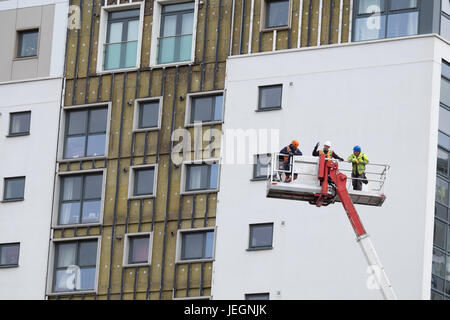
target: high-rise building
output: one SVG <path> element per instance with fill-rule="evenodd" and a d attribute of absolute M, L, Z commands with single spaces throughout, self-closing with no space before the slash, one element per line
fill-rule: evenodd
<path fill-rule="evenodd" d="M 52 209 L 56 148 L 59 125 L 59 113 L 63 83 L 64 50 L 65 46 L 68 2 L 64 0 L 42 1 L 9 1 L 0 1 L 0 126 L 0 188 L 1 192 L 0 215 L 0 299 L 44 299 L 48 256 L 50 213 Z"/>
<path fill-rule="evenodd" d="M 221 179 L 217 217 L 217 239 L 212 294 L 215 299 L 381 299 L 340 202 L 320 209 L 305 202 L 265 198 L 267 185 L 268 155 L 277 153 L 294 139 L 299 140 L 302 153 L 310 157 L 316 143 L 331 140 L 333 150 L 345 160 L 359 144 L 372 163 L 390 165 L 384 185 L 385 203 L 380 207 L 355 205 L 372 239 L 396 293 L 400 299 L 448 298 L 450 293 L 449 222 L 448 218 L 449 198 L 448 160 L 449 142 L 448 76 L 450 52 L 448 39 L 449 1 L 362 1 L 285 1 L 285 9 L 281 8 L 283 1 L 249 1 L 252 9 L 244 8 L 241 12 L 253 22 L 248 27 L 245 20 L 235 20 L 244 42 L 232 41 L 234 50 L 227 61 L 226 97 L 224 125 L 225 140 L 222 158 Z M 243 164 L 227 154 L 238 131 L 254 145 L 251 150 L 243 150 L 250 159 Z M 271 136 L 279 137 L 279 145 L 270 141 Z M 272 14 L 277 17 L 274 28 L 271 22 Z M 238 144 L 231 151 L 240 152 Z"/>

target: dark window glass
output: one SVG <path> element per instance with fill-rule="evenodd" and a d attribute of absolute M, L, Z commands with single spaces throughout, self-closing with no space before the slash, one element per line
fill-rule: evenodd
<path fill-rule="evenodd" d="M 0 244 L 0 266 L 17 266 L 19 261 L 19 256 L 20 246 L 19 242 L 14 244 Z"/>
<path fill-rule="evenodd" d="M 446 177 L 450 176 L 449 175 L 449 153 L 439 148 L 438 148 L 437 167 L 437 172 L 442 175 Z"/>
<path fill-rule="evenodd" d="M 447 225 L 440 221 L 439 220 L 435 219 L 434 228 L 434 239 L 433 241 L 434 245 L 438 246 L 441 248 L 445 249 L 446 233 L 447 229 Z"/>
<path fill-rule="evenodd" d="M 192 41 L 194 13 L 194 2 L 162 6 L 161 25 L 160 35 L 158 43 L 158 64 L 187 61 L 191 60 Z"/>
<path fill-rule="evenodd" d="M 409 12 L 407 13 L 395 14 L 389 15 L 388 21 L 387 38 L 413 35 L 418 33 L 418 20 L 419 12 Z"/>
<path fill-rule="evenodd" d="M 10 116 L 10 124 L 9 135 L 14 136 L 12 135 L 17 135 L 28 134 L 30 130 L 30 126 L 31 112 L 21 112 L 17 113 L 11 113 Z"/>
<path fill-rule="evenodd" d="M 206 96 L 194 97 L 192 98 L 191 113 L 191 117 L 190 122 L 192 123 L 197 122 L 222 121 L 223 95 L 217 95 L 215 96 Z"/>
<path fill-rule="evenodd" d="M 23 200 L 24 196 L 25 178 L 26 177 L 17 177 L 13 178 L 5 178 L 4 193 L 4 200 L 8 201 L 9 200 Z"/>
<path fill-rule="evenodd" d="M 210 164 L 212 165 L 204 164 L 199 165 L 187 165 L 186 190 L 188 191 L 201 190 L 212 189 L 216 189 L 218 185 L 218 164 Z"/>
<path fill-rule="evenodd" d="M 269 300 L 269 293 L 257 293 L 253 294 L 246 294 L 245 296 L 245 300 Z"/>
<path fill-rule="evenodd" d="M 53 292 L 61 292 L 87 290 L 93 290 L 95 287 L 95 281 L 97 254 L 97 240 L 93 241 L 83 241 L 63 243 L 59 243 L 55 245 L 55 255 Z"/>
<path fill-rule="evenodd" d="M 256 179 L 266 179 L 268 173 L 271 156 L 270 154 L 263 154 L 261 155 L 256 155 L 256 159 L 254 166 L 254 171 L 253 178 Z"/>
<path fill-rule="evenodd" d="M 448 79 L 450 79 L 450 63 L 449 65 L 446 61 L 442 61 L 442 75 Z M 450 3 L 450 0 L 449 1 Z"/>
<path fill-rule="evenodd" d="M 259 105 L 258 107 L 260 110 L 276 108 L 281 108 L 282 96 L 282 85 L 277 85 L 273 86 L 267 86 L 259 87 Z"/>
<path fill-rule="evenodd" d="M 444 279 L 438 277 L 434 275 L 432 275 L 432 288 L 436 290 L 443 291 L 444 291 L 444 283 L 445 283 Z"/>
<path fill-rule="evenodd" d="M 136 67 L 137 60 L 137 56 L 139 28 L 139 20 L 140 10 L 136 10 L 131 10 L 119 11 L 109 13 L 108 21 L 107 40 L 105 47 L 104 69 L 107 70 Z"/>
<path fill-rule="evenodd" d="M 139 122 L 138 127 L 139 129 L 146 128 L 153 128 L 158 127 L 159 123 L 159 102 L 157 101 L 155 102 L 143 102 L 139 104 Z"/>
<path fill-rule="evenodd" d="M 134 236 L 129 238 L 129 257 L 128 262 L 129 264 L 142 263 L 148 263 L 149 249 L 149 236 Z"/>
<path fill-rule="evenodd" d="M 438 177 L 436 179 L 436 201 L 448 206 L 449 204 L 449 183 L 443 179 L 442 179 Z"/>
<path fill-rule="evenodd" d="M 38 52 L 38 37 L 39 31 L 37 30 L 28 30 L 26 31 L 22 31 L 18 32 L 18 45 L 17 58 L 20 58 L 37 56 Z"/>
<path fill-rule="evenodd" d="M 435 203 L 435 216 L 445 221 L 448 221 L 448 212 L 450 209 L 447 208 L 447 207 L 440 204 L 439 203 Z"/>
<path fill-rule="evenodd" d="M 250 225 L 250 239 L 249 248 L 270 248 L 272 247 L 273 225 L 274 224 L 260 224 L 256 225 Z"/>
<path fill-rule="evenodd" d="M 205 232 L 201 232 L 183 233 L 182 237 L 181 260 L 201 259 L 208 259 L 213 257 L 214 231 L 209 231 Z"/>
<path fill-rule="evenodd" d="M 431 300 L 443 300 L 444 298 L 442 294 L 437 293 L 433 291 L 431 293 Z"/>
<path fill-rule="evenodd" d="M 101 156 L 105 155 L 107 119 L 107 108 L 95 108 L 93 109 L 79 110 L 67 112 L 66 122 L 66 134 L 64 158 L 78 158 L 94 156 Z"/>
<path fill-rule="evenodd" d="M 153 168 L 148 168 L 144 169 L 135 169 L 134 184 L 134 194 L 135 196 L 146 195 L 151 195 L 153 194 L 154 182 L 154 177 L 155 169 Z"/>
<path fill-rule="evenodd" d="M 287 26 L 289 22 L 289 0 L 276 0 L 274 1 L 266 0 L 266 28 L 270 28 L 277 27 Z"/>
<path fill-rule="evenodd" d="M 445 254 L 438 250 L 434 248 L 433 250 L 432 267 L 432 273 L 443 278 L 444 278 L 445 274 Z"/>
<path fill-rule="evenodd" d="M 440 107 L 439 118 L 439 130 L 449 135 L 450 135 L 450 111 L 447 109 L 443 107 Z M 450 88 L 449 86 L 449 90 L 450 92 Z"/>
<path fill-rule="evenodd" d="M 444 148 L 445 149 L 450 151 L 450 136 L 447 135 L 442 132 L 438 132 L 438 145 Z"/>
<path fill-rule="evenodd" d="M 440 100 L 440 102 L 450 107 L 450 80 L 444 79 L 446 78 L 441 78 Z"/>
<path fill-rule="evenodd" d="M 417 6 L 417 0 L 391 0 L 390 3 L 390 9 L 393 10 L 403 9 L 416 8 Z"/>
<path fill-rule="evenodd" d="M 88 175 L 64 176 L 61 179 L 61 197 L 59 217 L 59 224 L 61 225 L 87 223 L 94 223 L 99 222 L 100 218 L 103 176 L 103 174 L 86 174 Z"/>

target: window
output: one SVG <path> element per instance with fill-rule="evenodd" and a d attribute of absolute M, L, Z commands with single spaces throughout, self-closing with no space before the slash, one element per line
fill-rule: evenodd
<path fill-rule="evenodd" d="M 139 108 L 138 115 L 139 113 L 138 125 L 138 129 L 159 128 L 160 124 L 160 101 L 149 101 L 145 102 L 139 102 Z"/>
<path fill-rule="evenodd" d="M 437 169 L 437 172 L 445 177 L 449 178 L 449 153 L 439 148 L 438 149 Z"/>
<path fill-rule="evenodd" d="M 29 30 L 19 31 L 18 33 L 17 54 L 17 58 L 21 58 L 34 57 L 38 55 L 38 42 L 39 30 L 35 29 L 33 30 Z"/>
<path fill-rule="evenodd" d="M 250 232 L 249 249 L 268 249 L 272 248 L 273 228 L 273 223 L 268 223 L 266 224 L 258 224 L 250 225 Z"/>
<path fill-rule="evenodd" d="M 219 164 L 216 163 L 212 164 L 190 164 L 186 166 L 186 180 L 185 191 L 191 191 L 214 190 L 218 188 L 219 168 Z"/>
<path fill-rule="evenodd" d="M 187 3 L 171 4 L 162 6 L 160 32 L 158 40 L 158 64 L 162 64 L 187 61 L 191 61 L 193 39 L 194 21 L 194 2 L 185 2 Z"/>
<path fill-rule="evenodd" d="M 181 248 L 180 261 L 188 260 L 209 259 L 213 259 L 214 249 L 214 230 L 210 229 L 211 230 L 199 231 L 180 231 L 181 237 Z"/>
<path fill-rule="evenodd" d="M 434 228 L 434 245 L 438 246 L 441 248 L 445 249 L 446 235 L 447 229 L 447 225 L 437 219 L 435 219 Z"/>
<path fill-rule="evenodd" d="M 255 162 L 253 168 L 253 180 L 266 180 L 269 169 L 269 166 L 271 158 L 271 154 L 262 154 L 258 155 L 255 155 Z"/>
<path fill-rule="evenodd" d="M 11 113 L 10 115 L 10 119 L 9 136 L 14 136 L 25 135 L 29 134 L 30 130 L 31 111 L 26 111 L 28 112 L 23 112 Z"/>
<path fill-rule="evenodd" d="M 418 33 L 419 15 L 418 0 L 358 0 L 355 4 L 355 13 L 353 33 L 353 41 L 359 41 L 386 38 L 414 35 Z"/>
<path fill-rule="evenodd" d="M 264 25 L 266 29 L 272 28 L 287 27 L 289 24 L 289 18 L 290 0 L 264 0 L 265 8 L 265 16 L 264 14 L 265 21 Z"/>
<path fill-rule="evenodd" d="M 107 124 L 108 112 L 108 108 L 90 108 L 86 109 L 81 109 L 71 110 L 66 112 L 66 127 L 65 134 L 64 159 L 68 159 L 88 157 L 103 156 L 105 155 Z"/>
<path fill-rule="evenodd" d="M 9 244 L 0 244 L 0 268 L 3 267 L 14 267 L 18 266 L 19 262 L 19 258 L 20 244 L 18 243 L 13 243 Z"/>
<path fill-rule="evenodd" d="M 218 122 L 222 121 L 223 115 L 223 94 L 218 95 L 195 95 L 190 97 L 190 111 L 188 123 L 193 124 L 196 122 L 202 122 L 204 123 L 218 121 Z"/>
<path fill-rule="evenodd" d="M 155 193 L 154 187 L 155 185 L 155 165 L 150 167 L 138 168 L 139 167 L 131 168 L 134 176 L 133 191 L 132 196 L 138 197 L 139 196 L 153 196 Z"/>
<path fill-rule="evenodd" d="M 437 201 L 445 205 L 449 206 L 449 183 L 443 179 L 442 179 L 438 177 L 436 179 L 436 201 Z"/>
<path fill-rule="evenodd" d="M 150 264 L 151 258 L 150 259 L 151 249 L 151 233 L 135 233 L 133 234 L 127 234 L 125 240 L 125 246 L 124 259 L 123 266 L 129 266 L 146 265 Z"/>
<path fill-rule="evenodd" d="M 91 291 L 95 290 L 96 278 L 96 270 L 97 258 L 98 240 L 82 240 L 84 241 L 60 242 L 55 244 L 54 276 L 53 287 L 53 292 Z"/>
<path fill-rule="evenodd" d="M 440 106 L 439 119 L 439 130 L 445 133 L 450 135 L 450 112 L 448 108 Z M 450 86 L 448 89 L 450 96 Z"/>
<path fill-rule="evenodd" d="M 282 85 L 273 85 L 269 86 L 259 86 L 259 97 L 258 110 L 262 111 L 267 110 L 280 109 L 282 104 Z"/>
<path fill-rule="evenodd" d="M 269 293 L 254 293 L 252 294 L 245 294 L 245 300 L 269 300 Z"/>
<path fill-rule="evenodd" d="M 83 224 L 90 223 L 96 223 L 100 222 L 100 217 L 102 198 L 103 173 L 93 173 L 95 174 L 72 175 L 67 175 L 61 176 L 61 187 L 59 213 L 59 225 Z"/>
<path fill-rule="evenodd" d="M 19 201 L 24 200 L 24 199 L 25 177 L 15 177 L 11 178 L 5 178 L 4 181 L 4 196 L 3 198 L 5 202 L 10 201 Z"/>
<path fill-rule="evenodd" d="M 139 31 L 140 25 L 140 9 L 132 9 L 130 10 L 116 11 L 108 13 L 108 23 L 105 47 L 104 70 L 120 69 L 125 68 L 131 68 L 136 67 L 137 63 Z"/>

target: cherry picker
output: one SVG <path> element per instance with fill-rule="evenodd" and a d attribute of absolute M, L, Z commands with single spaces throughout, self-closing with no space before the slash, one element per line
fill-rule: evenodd
<path fill-rule="evenodd" d="M 339 170 L 337 161 L 333 159 L 327 159 L 323 153 L 318 157 L 291 157 L 289 171 L 278 164 L 279 155 L 274 155 L 271 162 L 271 169 L 267 189 L 267 197 L 306 201 L 318 207 L 330 205 L 338 201 L 342 203 L 348 218 L 356 235 L 356 239 L 360 246 L 374 278 L 377 282 L 384 299 L 392 300 L 397 298 L 383 266 L 355 208 L 354 203 L 377 206 L 381 206 L 386 198 L 382 190 L 388 166 L 384 165 L 378 165 L 383 169 L 376 173 L 380 178 L 372 181 L 379 186 L 367 191 L 348 191 L 347 186 L 347 175 Z M 288 171 L 298 174 L 297 182 L 284 183 L 280 175 Z"/>

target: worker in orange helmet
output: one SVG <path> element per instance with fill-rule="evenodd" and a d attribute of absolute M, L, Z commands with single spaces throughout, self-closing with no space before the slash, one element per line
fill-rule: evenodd
<path fill-rule="evenodd" d="M 320 156 L 322 153 L 325 154 L 325 158 L 332 159 L 330 158 L 336 159 L 342 161 L 344 161 L 344 159 L 339 156 L 332 150 L 331 149 L 331 143 L 330 141 L 326 141 L 323 145 L 323 150 L 318 150 L 318 149 L 320 142 L 317 143 L 312 153 L 313 156 Z"/>
<path fill-rule="evenodd" d="M 280 162 L 282 162 L 282 166 L 281 166 L 283 170 L 289 171 L 289 173 L 284 174 L 286 175 L 285 182 L 291 182 L 291 178 L 292 168 L 290 165 L 291 159 L 294 156 L 299 156 L 303 155 L 299 148 L 299 141 L 297 140 L 293 140 L 289 145 L 283 148 L 280 152 L 281 154 L 285 154 L 288 156 L 282 156 L 282 159 L 280 159 Z M 294 174 L 294 180 L 297 179 L 298 174 Z"/>

